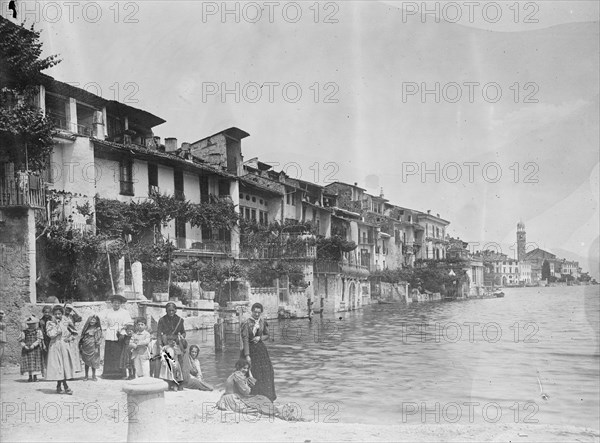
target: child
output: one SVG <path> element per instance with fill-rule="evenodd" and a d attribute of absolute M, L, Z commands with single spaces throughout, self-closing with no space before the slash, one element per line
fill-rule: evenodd
<path fill-rule="evenodd" d="M 100 348 L 102 337 L 102 331 L 99 318 L 97 315 L 91 315 L 87 320 L 82 330 L 79 345 L 80 353 L 85 365 L 85 374 L 84 381 L 89 380 L 89 369 L 92 368 L 92 381 L 97 381 L 96 374 L 96 369 L 99 368 L 100 362 Z"/>
<path fill-rule="evenodd" d="M 5 314 L 4 311 L 0 310 L 0 364 L 2 361 L 2 359 L 4 352 L 5 343 L 7 342 L 6 331 L 5 329 L 6 327 L 5 323 L 3 322 L 3 318 Z"/>
<path fill-rule="evenodd" d="M 72 395 L 73 391 L 67 386 L 67 379 L 72 379 L 74 372 L 74 365 L 69 345 L 71 337 L 68 328 L 68 322 L 62 322 L 64 311 L 63 306 L 57 305 L 52 309 L 53 317 L 46 325 L 47 334 L 51 339 L 48 352 L 48 359 L 47 380 L 53 380 L 57 381 L 57 393 L 63 393 L 61 383 L 64 388 L 64 393 Z"/>
<path fill-rule="evenodd" d="M 153 333 L 151 339 L 151 340 L 148 346 L 150 355 L 150 376 L 152 377 L 159 378 L 161 363 L 161 355 L 159 343 L 157 339 L 157 333 Z"/>
<path fill-rule="evenodd" d="M 37 375 L 42 371 L 42 363 L 41 348 L 43 341 L 43 336 L 38 327 L 39 322 L 37 318 L 32 315 L 26 319 L 27 328 L 22 331 L 19 340 L 22 346 L 21 359 L 21 375 L 28 371 L 29 377 L 28 382 L 37 382 Z"/>
<path fill-rule="evenodd" d="M 167 345 L 163 346 L 161 350 L 161 359 L 160 378 L 168 382 L 169 391 L 183 390 L 183 387 L 181 383 L 183 379 L 181 368 L 179 364 L 179 358 L 182 354 L 181 350 L 176 342 L 176 337 L 173 335 L 167 335 Z"/>
<path fill-rule="evenodd" d="M 41 349 L 42 355 L 42 376 L 46 377 L 47 368 L 48 352 L 50 341 L 50 337 L 48 337 L 46 330 L 46 325 L 48 321 L 52 320 L 52 310 L 51 306 L 45 305 L 42 310 L 42 316 L 39 322 L 39 327 L 42 333 L 43 337 L 43 345 Z"/>
<path fill-rule="evenodd" d="M 69 342 L 70 352 L 73 358 L 74 362 L 74 368 L 75 372 L 82 372 L 81 361 L 79 351 L 78 340 L 77 323 L 81 322 L 82 318 L 75 311 L 73 305 L 69 304 L 65 304 L 63 308 L 64 308 L 63 322 L 67 323 L 68 330 L 70 334 L 70 338 Z"/>
<path fill-rule="evenodd" d="M 150 333 L 146 329 L 146 318 L 141 317 L 136 320 L 136 331 L 132 336 L 129 345 L 132 351 L 132 357 L 135 373 L 137 377 L 146 377 L 150 376 L 150 353 L 148 348 L 151 338 Z"/>
<path fill-rule="evenodd" d="M 127 373 L 127 379 L 131 380 L 135 378 L 135 375 L 132 358 L 132 349 L 129 345 L 131 338 L 133 334 L 133 323 L 128 322 L 124 326 L 125 334 L 120 336 L 119 340 L 122 340 L 124 344 L 121 354 L 120 359 L 120 369 L 125 369 Z"/>

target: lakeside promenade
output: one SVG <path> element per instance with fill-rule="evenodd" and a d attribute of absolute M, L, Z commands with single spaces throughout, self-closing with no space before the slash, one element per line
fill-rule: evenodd
<path fill-rule="evenodd" d="M 378 425 L 354 423 L 324 423 L 323 417 L 319 420 L 288 422 L 277 419 L 261 418 L 222 412 L 212 408 L 222 393 L 217 391 L 210 392 L 185 390 L 181 392 L 165 392 L 165 412 L 169 426 L 168 437 L 170 441 L 284 441 L 303 442 L 336 441 L 388 441 L 445 442 L 456 441 L 479 442 L 484 441 L 503 442 L 600 442 L 599 430 L 565 425 L 503 424 L 490 423 L 481 425 L 458 424 Z M 71 396 L 56 394 L 54 382 L 29 383 L 20 375 L 18 366 L 1 367 L 0 392 L 0 433 L 2 442 L 41 441 L 103 441 L 126 442 L 128 417 L 126 394 L 121 390 L 128 381 L 100 379 L 96 382 L 76 380 L 70 383 L 75 393 Z M 303 411 L 303 417 L 312 417 L 311 411 Z"/>

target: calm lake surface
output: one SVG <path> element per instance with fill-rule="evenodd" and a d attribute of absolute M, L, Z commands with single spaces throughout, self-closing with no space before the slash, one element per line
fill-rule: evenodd
<path fill-rule="evenodd" d="M 275 370 L 278 402 L 296 402 L 304 419 L 322 422 L 356 422 L 380 424 L 418 423 L 477 423 L 508 422 L 575 425 L 597 428 L 600 411 L 599 286 L 575 286 L 565 287 L 505 289 L 505 298 L 451 302 L 375 305 L 336 317 L 309 320 L 270 321 L 270 330 L 274 341 L 266 342 Z M 239 354 L 239 346 L 231 336 L 227 350 L 215 356 L 213 334 L 209 331 L 188 332 L 189 342 L 200 345 L 202 366 L 205 378 L 221 389 Z"/>

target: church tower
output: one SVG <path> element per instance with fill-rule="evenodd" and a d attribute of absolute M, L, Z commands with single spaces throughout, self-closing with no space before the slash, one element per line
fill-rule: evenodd
<path fill-rule="evenodd" d="M 526 249 L 526 235 L 524 222 L 520 221 L 517 225 L 517 260 L 520 262 L 525 259 Z"/>

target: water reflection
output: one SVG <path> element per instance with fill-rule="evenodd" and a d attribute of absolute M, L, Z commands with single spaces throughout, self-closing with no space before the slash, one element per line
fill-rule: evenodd
<path fill-rule="evenodd" d="M 275 369 L 278 401 L 299 403 L 305 418 L 345 422 L 386 423 L 447 422 L 454 420 L 458 409 L 460 424 L 491 422 L 499 415 L 498 421 L 556 423 L 596 427 L 599 410 L 598 286 L 592 287 L 532 288 L 508 290 L 504 299 L 469 300 L 462 302 L 403 305 L 374 305 L 362 310 L 330 318 L 284 322 L 273 321 L 271 334 L 274 340 L 267 343 Z M 224 352 L 215 355 L 212 332 L 196 331 L 188 335 L 190 342 L 200 344 L 203 371 L 209 382 L 221 389 L 239 354 L 239 344 L 231 343 Z M 546 401 L 541 398 L 540 382 L 550 398 Z"/>

